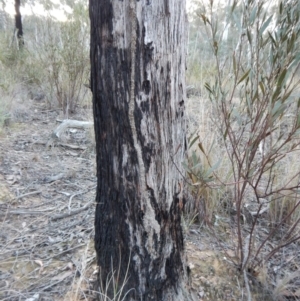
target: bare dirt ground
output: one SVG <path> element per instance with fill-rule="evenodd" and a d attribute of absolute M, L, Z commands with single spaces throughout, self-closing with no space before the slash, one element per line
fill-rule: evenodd
<path fill-rule="evenodd" d="M 80 280 L 88 293 L 89 289 L 87 275 L 91 275 L 93 270 L 82 275 L 86 268 L 92 268 L 95 258 L 92 244 L 94 221 L 94 203 L 96 187 L 94 143 L 91 132 L 76 130 L 70 130 L 63 136 L 62 143 L 58 144 L 51 138 L 52 131 L 58 126 L 57 120 L 59 115 L 57 110 L 48 110 L 44 102 L 30 101 L 26 105 L 22 104 L 13 112 L 12 121 L 2 132 L 0 147 L 0 300 L 64 300 L 71 285 Z M 84 295 L 85 291 L 81 290 L 79 294 Z M 73 118 L 81 120 L 79 115 Z M 73 295 L 69 300 L 76 299 Z"/>
<path fill-rule="evenodd" d="M 52 138 L 52 132 L 59 124 L 61 117 L 58 110 L 49 110 L 43 101 L 30 101 L 26 104 L 22 103 L 12 114 L 12 119 L 2 131 L 0 138 L 0 300 L 50 301 L 61 300 L 93 300 L 92 288 L 97 270 L 93 244 L 94 222 L 94 203 L 96 187 L 94 139 L 90 130 L 69 129 L 59 142 Z M 227 241 L 220 244 L 221 240 L 215 239 L 208 230 L 196 224 L 186 228 L 186 246 L 188 261 L 191 272 L 191 289 L 196 300 L 203 301 L 248 300 L 245 285 L 232 259 L 228 255 L 234 256 L 232 245 Z M 273 273 L 274 277 L 267 276 L 274 280 L 286 263 L 292 265 L 296 273 L 298 269 L 299 256 L 297 251 L 298 245 L 293 245 L 277 255 L 261 275 Z M 258 279 L 249 279 L 253 293 L 252 300 L 275 300 L 270 291 L 264 289 Z M 78 112 L 72 119 L 83 120 L 91 119 L 92 113 L 89 108 Z M 292 295 L 283 284 L 282 289 L 286 291 L 277 300 L 298 300 L 294 289 Z M 259 291 L 256 299 L 255 290 Z M 263 230 L 260 234 L 263 241 Z"/>
<path fill-rule="evenodd" d="M 266 301 L 277 301 L 300 300 L 300 281 L 299 264 L 300 260 L 299 247 L 298 243 L 288 245 L 282 248 L 276 253 L 269 260 L 264 262 L 255 269 L 247 271 L 247 283 L 251 291 L 250 298 L 245 284 L 245 279 L 239 270 L 238 265 L 239 260 L 236 254 L 236 236 L 234 233 L 234 220 L 231 224 L 227 222 L 216 227 L 201 227 L 197 224 L 191 225 L 186 236 L 186 248 L 188 261 L 191 272 L 191 283 L 192 291 L 196 296 L 195 300 L 204 301 L 233 301 L 237 300 Z M 259 258 L 266 258 L 278 243 L 278 237 L 273 237 L 262 249 Z M 261 244 L 266 239 L 266 227 L 260 226 L 257 230 L 257 245 Z M 249 232 L 249 228 L 246 225 L 244 229 L 245 235 Z M 228 228 L 225 231 L 224 226 Z"/>

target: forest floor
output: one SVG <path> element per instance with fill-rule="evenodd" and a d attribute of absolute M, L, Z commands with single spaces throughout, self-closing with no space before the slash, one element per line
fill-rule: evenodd
<path fill-rule="evenodd" d="M 77 300 L 85 291 L 89 292 L 89 286 L 93 280 L 93 273 L 96 269 L 93 245 L 94 219 L 94 205 L 96 186 L 94 145 L 92 131 L 77 130 L 70 130 L 60 139 L 60 143 L 56 143 L 52 138 L 52 132 L 60 124 L 56 121 L 60 118 L 58 111 L 48 109 L 46 103 L 39 101 L 29 101 L 25 103 L 20 103 L 12 114 L 12 120 L 8 126 L 2 130 L 0 141 L 0 300 L 25 300 L 30 301 L 45 300 Z M 91 116 L 91 112 L 85 110 L 72 118 L 79 120 Z"/>
<path fill-rule="evenodd" d="M 94 226 L 94 203 L 96 187 L 94 140 L 92 130 L 69 129 L 58 142 L 52 139 L 53 130 L 59 125 L 58 120 L 62 119 L 57 110 L 49 110 L 46 103 L 42 101 L 31 100 L 25 103 L 21 101 L 12 114 L 12 119 L 2 131 L 0 137 L 0 299 L 9 301 L 18 300 L 34 301 L 79 300 L 92 300 L 92 289 L 96 276 L 97 269 L 93 244 Z M 220 244 L 218 238 L 207 228 L 194 224 L 185 229 L 187 257 L 191 272 L 191 287 L 196 300 L 203 301 L 247 300 L 247 293 L 243 280 L 234 263 L 234 250 L 229 245 Z M 249 279 L 253 293 L 252 300 L 255 300 L 255 289 L 260 300 L 274 300 L 273 295 L 262 287 L 259 280 Z M 72 119 L 81 120 L 91 120 L 92 113 L 90 109 L 85 109 L 78 112 Z M 295 260 L 297 251 L 295 246 L 288 254 L 293 262 L 300 262 Z M 290 300 L 298 300 L 286 293 L 285 297 Z"/>

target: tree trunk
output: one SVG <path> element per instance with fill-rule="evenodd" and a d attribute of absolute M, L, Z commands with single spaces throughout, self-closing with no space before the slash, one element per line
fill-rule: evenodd
<path fill-rule="evenodd" d="M 97 186 L 95 226 L 95 246 L 99 268 L 99 283 L 102 293 L 106 293 L 111 299 L 117 292 L 127 295 L 125 300 L 181 300 L 189 300 L 184 296 L 185 270 L 183 235 L 181 226 L 182 198 L 183 184 L 180 170 L 186 147 L 185 142 L 184 104 L 185 94 L 185 27 L 186 23 L 185 0 L 122 0 L 90 0 L 91 38 L 91 87 L 93 95 L 94 120 L 96 144 L 98 182 Z"/>
<path fill-rule="evenodd" d="M 23 34 L 22 23 L 22 19 L 20 11 L 20 0 L 15 0 L 15 13 L 16 11 L 15 18 L 15 24 L 17 35 L 18 41 L 18 45 L 20 49 L 24 44 Z"/>

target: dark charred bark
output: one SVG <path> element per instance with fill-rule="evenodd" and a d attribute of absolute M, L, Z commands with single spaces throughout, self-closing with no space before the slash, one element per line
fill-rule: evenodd
<path fill-rule="evenodd" d="M 122 293 L 128 293 L 126 300 L 183 300 L 185 275 L 184 249 L 181 225 L 182 195 L 182 179 L 179 171 L 185 151 L 184 105 L 185 93 L 185 1 L 171 0 L 126 0 L 122 1 L 108 0 L 90 0 L 91 38 L 91 89 L 93 93 L 93 103 L 97 161 L 97 187 L 95 225 L 95 246 L 99 268 L 99 284 L 103 287 L 113 272 L 119 288 L 126 282 Z M 114 289 L 110 287 L 107 291 L 112 298 Z"/>
<path fill-rule="evenodd" d="M 15 25 L 18 42 L 19 48 L 21 48 L 24 44 L 23 32 L 22 23 L 22 17 L 20 11 L 20 0 L 15 0 L 15 13 L 16 11 L 15 18 Z"/>

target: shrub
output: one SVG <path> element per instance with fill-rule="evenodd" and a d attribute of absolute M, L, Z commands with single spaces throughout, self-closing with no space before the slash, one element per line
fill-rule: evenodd
<path fill-rule="evenodd" d="M 83 85 L 88 82 L 89 64 L 88 47 L 87 43 L 88 39 L 88 25 L 82 20 L 78 19 L 70 20 L 65 23 L 58 23 L 51 19 L 48 19 L 46 25 L 41 29 L 43 40 L 41 41 L 42 47 L 39 52 L 41 64 L 46 71 L 47 87 L 51 99 L 56 99 L 66 117 L 69 113 L 74 113 L 78 104 L 84 97 L 87 90 Z"/>
<path fill-rule="evenodd" d="M 233 204 L 236 210 L 237 244 L 236 249 L 239 260 L 238 264 L 241 271 L 253 269 L 276 253 L 281 247 L 298 240 L 299 208 L 300 169 L 298 165 L 298 155 L 300 143 L 300 98 L 296 95 L 299 82 L 298 72 L 300 60 L 300 22 L 300 4 L 297 0 L 281 1 L 277 8 L 266 1 L 246 1 L 234 1 L 230 6 L 223 8 L 226 13 L 221 20 L 216 17 L 217 8 L 211 0 L 209 7 L 203 7 L 197 14 L 204 24 L 214 60 L 212 69 L 216 71 L 214 79 L 204 84 L 213 108 L 212 120 L 219 138 L 218 142 L 224 150 L 223 160 L 215 159 L 202 144 L 203 137 L 198 134 L 199 150 L 208 162 L 193 159 L 194 153 L 185 167 L 192 181 L 208 187 L 230 187 L 233 194 Z M 259 223 L 264 222 L 263 211 L 268 213 L 270 230 L 262 242 L 257 244 L 254 234 Z M 282 229 L 286 229 L 278 243 L 267 255 L 261 254 L 266 242 Z M 255 213 L 251 212 L 250 225 L 250 234 L 245 237 L 242 226 L 245 222 L 245 210 L 250 203 L 256 204 Z M 224 177 L 219 173 L 229 162 L 231 171 L 223 173 Z"/>

